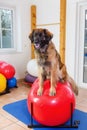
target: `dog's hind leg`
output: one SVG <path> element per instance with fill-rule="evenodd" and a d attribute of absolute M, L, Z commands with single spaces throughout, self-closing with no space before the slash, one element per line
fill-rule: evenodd
<path fill-rule="evenodd" d="M 66 81 L 70 83 L 73 91 L 77 96 L 78 94 L 78 87 L 73 79 L 68 75 L 65 65 L 62 65 L 64 66 L 60 69 L 62 70 L 59 70 L 59 81 L 64 82 Z"/>
<path fill-rule="evenodd" d="M 70 83 L 73 91 L 77 96 L 78 94 L 78 87 L 73 79 L 67 74 L 66 80 Z"/>

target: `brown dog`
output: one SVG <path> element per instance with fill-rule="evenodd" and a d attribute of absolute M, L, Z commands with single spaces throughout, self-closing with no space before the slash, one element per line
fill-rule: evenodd
<path fill-rule="evenodd" d="M 43 91 L 43 85 L 44 79 L 45 81 L 48 77 L 50 80 L 51 85 L 49 95 L 54 96 L 56 93 L 56 88 L 55 90 L 56 84 L 59 81 L 63 82 L 67 81 L 71 84 L 72 88 L 72 90 L 76 93 L 74 94 L 78 95 L 78 88 L 75 83 L 73 79 L 69 76 L 67 72 L 66 67 L 61 61 L 60 55 L 59 54 L 55 48 L 55 47 L 52 41 L 51 40 L 53 36 L 53 34 L 46 29 L 41 29 L 42 28 L 38 29 L 34 29 L 30 35 L 29 36 L 29 37 L 31 41 L 34 45 L 35 49 L 35 56 L 37 60 L 39 73 L 39 88 L 37 93 L 38 95 L 42 95 Z"/>

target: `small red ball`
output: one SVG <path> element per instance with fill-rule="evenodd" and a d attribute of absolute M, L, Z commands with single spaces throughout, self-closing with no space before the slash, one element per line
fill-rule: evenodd
<path fill-rule="evenodd" d="M 63 124 L 68 121 L 71 117 L 71 102 L 73 106 L 72 111 L 73 113 L 75 106 L 75 97 L 73 92 L 72 92 L 70 84 L 67 82 L 64 83 L 58 82 L 56 88 L 56 95 L 54 96 L 49 96 L 50 82 L 51 81 L 47 80 L 44 83 L 43 88 L 44 86 L 43 95 L 38 97 L 37 92 L 39 85 L 39 80 L 37 79 L 33 84 L 28 96 L 27 103 L 29 112 L 31 113 L 31 103 L 33 103 L 33 115 L 34 119 L 40 123 L 41 124 L 48 126 L 54 126 L 58 125 Z"/>

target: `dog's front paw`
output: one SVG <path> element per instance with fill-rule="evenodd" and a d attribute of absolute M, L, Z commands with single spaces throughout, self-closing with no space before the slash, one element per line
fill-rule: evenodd
<path fill-rule="evenodd" d="M 51 88 L 50 91 L 49 95 L 51 96 L 55 96 L 56 94 L 56 89 L 55 88 Z"/>
<path fill-rule="evenodd" d="M 37 95 L 40 96 L 42 95 L 43 91 L 42 87 L 41 89 L 40 87 L 37 92 Z"/>

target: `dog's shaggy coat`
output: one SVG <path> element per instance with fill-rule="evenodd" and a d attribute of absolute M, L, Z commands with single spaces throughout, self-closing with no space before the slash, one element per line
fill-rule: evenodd
<path fill-rule="evenodd" d="M 50 79 L 50 83 L 51 87 L 50 85 L 49 95 L 54 96 L 56 93 L 56 83 L 59 81 L 64 82 L 68 81 L 71 85 L 72 86 L 72 90 L 74 91 L 77 96 L 78 94 L 78 88 L 76 84 L 73 79 L 69 76 L 67 72 L 66 67 L 61 61 L 61 60 L 60 56 L 55 47 L 52 41 L 51 40 L 53 36 L 53 34 L 46 29 L 41 29 L 41 28 L 39 29 L 34 29 L 30 35 L 29 36 L 29 37 L 31 41 L 34 45 L 35 49 L 35 56 L 37 60 L 39 75 L 39 88 L 37 92 L 38 95 L 42 95 L 43 91 L 43 85 L 44 79 L 45 81 L 48 77 Z"/>

